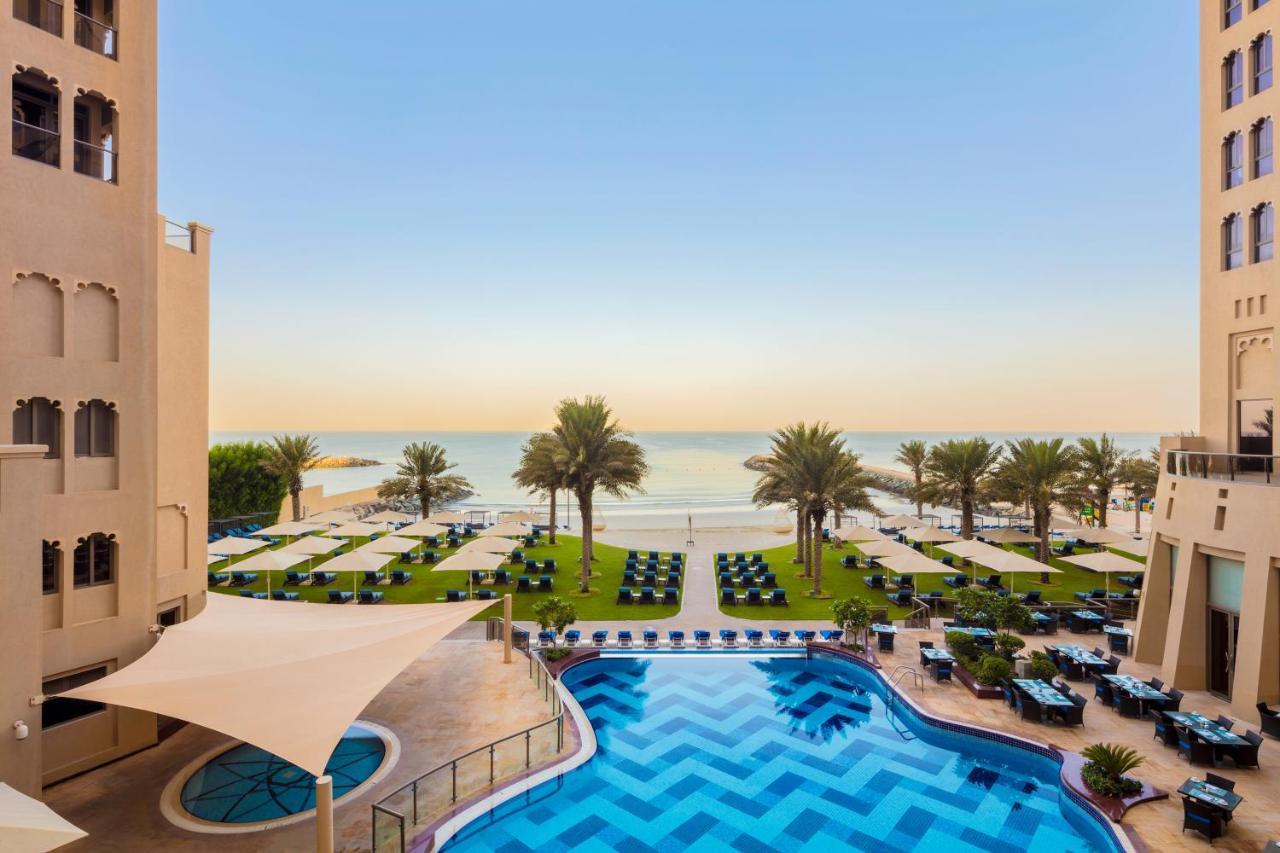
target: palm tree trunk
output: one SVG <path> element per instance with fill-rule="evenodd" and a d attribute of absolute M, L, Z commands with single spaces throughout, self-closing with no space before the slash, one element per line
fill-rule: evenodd
<path fill-rule="evenodd" d="M 1050 551 L 1049 539 L 1050 527 L 1049 519 L 1051 507 L 1037 507 L 1036 514 L 1037 533 L 1039 537 L 1038 547 L 1039 551 L 1039 561 L 1048 566 Z M 1040 578 L 1041 584 L 1049 584 L 1049 572 L 1042 572 Z"/>
<path fill-rule="evenodd" d="M 961 534 L 962 538 L 968 540 L 973 538 L 973 525 L 974 505 L 972 497 L 965 496 L 961 498 L 962 521 L 961 528 Z"/>
<path fill-rule="evenodd" d="M 418 497 L 420 504 L 420 508 L 422 519 L 426 519 L 431 513 L 431 500 L 429 491 L 419 490 Z"/>
<path fill-rule="evenodd" d="M 1107 528 L 1107 515 L 1110 493 L 1107 491 L 1099 493 L 1099 499 L 1098 522 L 1100 528 Z"/>
<path fill-rule="evenodd" d="M 923 502 L 920 496 L 922 491 L 923 481 L 922 473 L 918 470 L 914 472 L 915 484 L 915 504 L 917 511 L 916 515 L 919 517 L 923 515 Z"/>
<path fill-rule="evenodd" d="M 813 518 L 812 547 L 813 551 L 812 559 L 813 565 L 813 593 L 816 597 L 821 594 L 822 568 L 822 530 L 823 518 L 822 514 L 814 513 Z"/>
<path fill-rule="evenodd" d="M 591 502 L 591 495 L 579 495 L 579 506 L 582 523 L 582 549 L 581 560 L 582 568 L 581 573 L 580 592 L 585 593 L 589 592 L 592 556 Z"/>
<path fill-rule="evenodd" d="M 802 509 L 797 509 L 796 532 L 796 555 L 793 562 L 798 564 L 807 562 L 806 553 L 806 546 L 807 538 L 806 534 L 807 522 L 804 513 Z"/>
<path fill-rule="evenodd" d="M 301 513 L 300 490 L 291 490 L 292 509 L 293 521 L 300 521 L 302 513 Z"/>
<path fill-rule="evenodd" d="M 811 577 L 812 573 L 812 531 L 806 516 L 804 527 L 803 569 L 803 576 L 807 578 Z"/>
<path fill-rule="evenodd" d="M 549 514 L 550 523 L 549 528 L 549 544 L 556 545 L 556 489 L 552 488 L 549 492 L 550 499 Z"/>
<path fill-rule="evenodd" d="M 1134 531 L 1135 535 L 1140 534 L 1141 532 L 1141 517 L 1140 513 L 1141 499 L 1136 493 L 1133 497 L 1134 501 L 1135 520 Z"/>

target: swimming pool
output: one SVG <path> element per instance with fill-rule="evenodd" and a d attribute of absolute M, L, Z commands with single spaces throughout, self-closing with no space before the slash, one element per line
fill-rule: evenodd
<path fill-rule="evenodd" d="M 257 747 L 242 743 L 215 756 L 193 773 L 181 787 L 180 804 L 191 816 L 214 823 L 243 824 L 270 821 L 315 809 L 315 777 L 299 767 Z M 359 724 L 349 727 L 328 761 L 325 772 L 331 776 L 335 801 L 367 780 L 382 766 L 387 747 L 380 733 Z"/>
<path fill-rule="evenodd" d="M 791 851 L 838 849 L 984 851 L 1113 851 L 1120 848 L 1107 830 L 1061 791 L 1054 758 L 925 723 L 901 700 L 887 705 L 888 690 L 874 673 L 830 655 L 688 655 L 606 656 L 573 667 L 562 676 L 594 727 L 599 751 L 584 765 L 505 803 L 462 828 L 445 846 L 450 851 L 682 850 Z"/>

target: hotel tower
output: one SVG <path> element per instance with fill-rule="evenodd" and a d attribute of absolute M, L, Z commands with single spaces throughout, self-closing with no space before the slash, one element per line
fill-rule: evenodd
<path fill-rule="evenodd" d="M 33 796 L 44 785 L 154 744 L 167 721 L 128 709 L 42 698 L 129 665 L 153 645 L 152 627 L 188 619 L 204 605 L 207 498 L 208 280 L 210 231 L 197 224 L 175 225 L 157 214 L 157 19 L 156 0 L 8 0 L 0 10 L 0 51 L 11 110 L 10 147 L 0 158 L 0 401 L 8 412 L 0 421 L 0 779 Z"/>
<path fill-rule="evenodd" d="M 1150 552 L 1139 616 L 1137 659 L 1162 666 L 1162 678 L 1180 688 L 1206 689 L 1228 699 L 1237 718 L 1257 723 L 1257 703 L 1280 701 L 1280 477 L 1273 446 L 1273 415 L 1279 377 L 1274 342 L 1275 321 L 1280 310 L 1280 268 L 1274 255 L 1275 205 L 1280 199 L 1274 149 L 1280 95 L 1273 67 L 1274 36 L 1280 35 L 1280 0 L 1202 0 L 1200 22 L 1201 197 L 1200 246 L 1200 435 L 1164 438 Z"/>

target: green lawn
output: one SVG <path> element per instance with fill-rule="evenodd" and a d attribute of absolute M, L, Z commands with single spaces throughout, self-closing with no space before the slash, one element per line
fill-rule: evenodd
<path fill-rule="evenodd" d="M 720 606 L 721 611 L 741 618 L 771 620 L 786 618 L 814 620 L 831 618 L 832 600 L 856 595 L 867 599 L 876 610 L 887 610 L 890 619 L 906 618 L 911 609 L 889 605 L 884 592 L 867 588 L 862 579 L 876 573 L 892 576 L 891 570 L 847 569 L 840 565 L 841 558 L 848 554 L 861 553 L 854 545 L 846 545 L 838 549 L 826 544 L 823 549 L 823 593 L 829 598 L 814 598 L 807 594 L 812 590 L 812 578 L 797 577 L 802 567 L 792 562 L 795 555 L 795 545 L 787 545 L 762 552 L 771 569 L 777 576 L 778 587 L 786 590 L 789 607 L 763 606 Z M 1072 603 L 1075 592 L 1107 587 L 1105 575 L 1088 571 L 1055 558 L 1050 564 L 1063 573 L 1050 575 L 1050 585 L 1041 585 L 1037 574 L 1004 575 L 1003 582 L 1007 588 L 1012 576 L 1015 593 L 1040 588 L 1045 601 Z M 923 593 L 940 590 L 949 598 L 956 592 L 943 583 L 944 574 L 916 574 L 916 591 Z M 947 553 L 943 545 L 933 547 L 934 558 L 940 558 Z M 1034 554 L 1027 548 L 1016 546 L 1017 552 L 1034 559 Z M 1112 591 L 1123 591 L 1123 587 L 1113 583 Z M 1141 564 L 1135 562 L 1135 573 L 1141 572 Z M 990 574 L 985 569 L 979 568 L 979 575 Z M 956 569 L 971 574 L 973 569 Z"/>
<path fill-rule="evenodd" d="M 533 620 L 532 605 L 553 593 L 575 604 L 579 620 L 652 619 L 674 616 L 680 608 L 668 605 L 616 604 L 617 591 L 622 582 L 627 549 L 596 543 L 591 594 L 583 595 L 578 590 L 581 538 L 558 534 L 556 546 L 547 544 L 545 534 L 539 546 L 523 549 L 527 559 L 555 558 L 558 567 L 552 593 L 515 592 L 515 584 L 493 587 L 498 593 L 512 592 L 514 619 Z M 381 585 L 375 589 L 383 592 L 387 603 L 431 603 L 444 600 L 447 589 L 467 590 L 467 573 L 453 571 L 433 572 L 430 564 L 403 565 L 398 558 L 385 568 L 388 573 L 400 567 L 413 573 L 413 581 L 403 586 Z M 298 592 L 304 601 L 326 602 L 329 589 L 352 590 L 352 577 L 344 571 L 336 583 L 323 587 L 298 586 L 286 588 L 292 592 Z M 266 572 L 259 572 L 258 582 L 244 587 L 216 587 L 210 591 L 239 595 L 241 589 L 266 591 Z M 285 572 L 271 572 L 271 589 L 284 589 Z M 482 619 L 502 614 L 499 603 L 475 618 Z M 322 569 L 327 556 L 315 558 L 312 568 Z M 442 558 L 455 554 L 456 549 L 436 549 Z M 209 568 L 215 571 L 227 571 L 227 563 L 221 562 Z M 523 573 L 522 567 L 511 567 L 513 577 Z M 354 541 L 357 547 L 368 540 L 359 538 Z M 308 568 L 305 562 L 297 566 L 300 572 Z M 232 567 L 246 557 L 233 558 Z"/>

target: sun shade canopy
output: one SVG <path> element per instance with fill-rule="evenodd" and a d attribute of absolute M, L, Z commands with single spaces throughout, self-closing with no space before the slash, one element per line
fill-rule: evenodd
<path fill-rule="evenodd" d="M 1086 527 L 1064 530 L 1062 536 L 1084 542 L 1096 544 L 1106 544 L 1130 541 L 1130 537 L 1125 536 L 1105 528 L 1091 528 Z"/>
<path fill-rule="evenodd" d="M 242 555 L 263 548 L 268 543 L 258 540 L 240 537 L 227 537 L 208 544 L 207 553 L 211 555 L 224 556 Z"/>
<path fill-rule="evenodd" d="M 901 531 L 906 538 L 924 543 L 943 543 L 961 541 L 961 536 L 934 526 L 916 527 Z"/>
<path fill-rule="evenodd" d="M 270 526 L 252 534 L 254 536 L 298 536 L 317 531 L 327 529 L 327 524 L 320 522 L 301 522 L 289 521 Z"/>
<path fill-rule="evenodd" d="M 974 540 L 963 540 L 955 542 L 950 542 L 943 545 L 942 549 L 948 553 L 973 561 L 989 565 L 991 561 L 1002 559 L 1007 552 L 1000 548 Z"/>
<path fill-rule="evenodd" d="M 479 537 L 466 543 L 459 548 L 457 553 L 467 553 L 478 551 L 487 553 L 509 555 L 516 549 L 521 547 L 521 543 L 501 537 Z"/>
<path fill-rule="evenodd" d="M 529 528 L 519 522 L 509 521 L 505 521 L 477 532 L 477 535 L 481 537 L 506 536 L 526 536 L 531 532 Z"/>
<path fill-rule="evenodd" d="M 192 620 L 167 628 L 153 649 L 130 666 L 58 696 L 140 709 L 193 722 L 262 748 L 319 777 L 350 723 L 399 672 L 467 620 L 495 602 L 489 601 L 373 607 L 332 607 L 321 604 L 266 601 L 211 594 L 204 610 Z"/>
<path fill-rule="evenodd" d="M 1035 534 L 1009 527 L 1005 527 L 993 532 L 981 532 L 982 537 L 990 541 L 1005 544 L 1032 543 L 1038 542 L 1039 538 Z"/>
<path fill-rule="evenodd" d="M 88 834 L 57 814 L 41 801 L 27 796 L 0 781 L 0 849 L 9 853 L 45 853 L 81 838 Z"/>
<path fill-rule="evenodd" d="M 395 559 L 395 555 L 391 553 L 380 553 L 373 551 L 365 551 L 358 550 L 336 556 L 321 565 L 321 570 L 334 572 L 351 571 L 357 572 L 368 571 L 378 571 Z"/>
<path fill-rule="evenodd" d="M 985 564 L 995 571 L 1002 573 L 1046 573 L 1050 574 L 1061 573 L 1061 571 L 1049 565 L 1011 551 L 1004 551 L 1001 557 L 995 558 Z"/>
<path fill-rule="evenodd" d="M 516 511 L 514 512 L 500 513 L 500 522 L 520 522 L 531 523 L 536 520 L 533 515 L 525 511 Z"/>
<path fill-rule="evenodd" d="M 369 537 L 376 533 L 388 532 L 390 524 L 382 523 L 349 522 L 327 532 L 329 536 L 340 537 Z"/>
<path fill-rule="evenodd" d="M 463 524 L 465 520 L 461 513 L 453 511 L 441 511 L 428 516 L 423 520 L 430 523 L 448 525 Z"/>
<path fill-rule="evenodd" d="M 842 541 L 854 543 L 864 541 L 879 540 L 884 538 L 883 534 L 861 525 L 854 525 L 856 526 L 845 528 L 838 528 L 831 533 L 833 537 Z M 788 531 L 792 528 L 788 527 Z"/>
<path fill-rule="evenodd" d="M 271 550 L 256 554 L 237 563 L 232 567 L 234 571 L 252 572 L 263 571 L 283 571 L 309 559 L 307 554 L 288 552 L 281 550 Z"/>
<path fill-rule="evenodd" d="M 925 523 L 920 518 L 899 514 L 880 519 L 881 527 L 892 528 L 899 528 L 920 527 Z"/>
<path fill-rule="evenodd" d="M 435 566 L 432 571 L 493 571 L 507 563 L 507 557 L 501 554 L 488 553 L 481 551 L 471 551 L 469 552 L 460 552 L 446 559 Z"/>
<path fill-rule="evenodd" d="M 368 523 L 390 522 L 391 523 L 407 523 L 413 521 L 414 517 L 408 514 L 402 512 L 391 510 L 383 510 L 365 517 L 361 520 Z"/>
<path fill-rule="evenodd" d="M 1060 558 L 1065 562 L 1099 573 L 1131 573 L 1145 571 L 1146 564 L 1108 551 L 1093 553 L 1069 556 Z"/>
<path fill-rule="evenodd" d="M 867 542 L 857 543 L 856 546 L 860 552 L 869 557 L 885 557 L 906 554 L 917 554 L 914 550 L 910 547 L 889 539 L 879 539 Z"/>
<path fill-rule="evenodd" d="M 307 516 L 306 521 L 311 522 L 318 522 L 328 524 L 340 524 L 353 521 L 356 519 L 355 513 L 349 510 L 330 510 Z"/>
<path fill-rule="evenodd" d="M 882 565 L 900 574 L 928 574 L 932 573 L 947 574 L 952 574 L 956 572 L 955 568 L 930 559 L 908 548 L 907 553 L 897 553 L 878 559 Z"/>
<path fill-rule="evenodd" d="M 359 552 L 371 552 L 383 554 L 398 554 L 408 552 L 420 547 L 422 543 L 414 539 L 410 539 L 397 536 L 387 536 L 372 540 L 356 549 Z"/>
<path fill-rule="evenodd" d="M 345 544 L 344 541 L 321 536 L 304 536 L 280 548 L 280 552 L 308 555 L 320 555 L 329 553 Z"/>
<path fill-rule="evenodd" d="M 400 528 L 395 531 L 397 536 L 408 537 L 438 537 L 443 536 L 450 532 L 448 527 L 425 521 L 419 521 Z"/>

